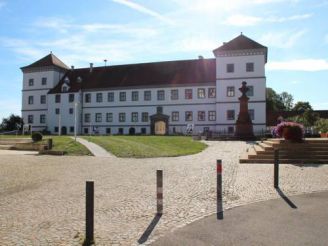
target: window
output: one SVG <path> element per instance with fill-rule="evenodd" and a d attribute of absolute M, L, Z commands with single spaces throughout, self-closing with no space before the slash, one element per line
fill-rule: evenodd
<path fill-rule="evenodd" d="M 55 95 L 55 103 L 60 103 L 61 99 L 61 95 Z"/>
<path fill-rule="evenodd" d="M 208 120 L 211 121 L 215 121 L 216 119 L 216 111 L 209 111 L 208 114 Z"/>
<path fill-rule="evenodd" d="M 185 89 L 185 99 L 192 99 L 192 89 Z"/>
<path fill-rule="evenodd" d="M 175 111 L 173 112 L 172 113 L 172 121 L 179 121 L 179 112 Z"/>
<path fill-rule="evenodd" d="M 106 128 L 106 134 L 111 134 L 111 128 Z"/>
<path fill-rule="evenodd" d="M 142 122 L 148 122 L 148 112 L 142 112 Z"/>
<path fill-rule="evenodd" d="M 40 98 L 40 103 L 42 104 L 46 104 L 46 96 L 45 95 L 41 95 Z"/>
<path fill-rule="evenodd" d="M 60 113 L 60 109 L 58 108 L 55 109 L 55 114 L 59 115 Z"/>
<path fill-rule="evenodd" d="M 70 131 L 71 133 L 74 132 L 74 126 L 70 126 Z"/>
<path fill-rule="evenodd" d="M 28 84 L 30 85 L 28 86 L 33 86 L 34 84 L 34 79 L 29 79 Z"/>
<path fill-rule="evenodd" d="M 124 129 L 123 128 L 119 128 L 118 130 L 118 134 L 123 135 L 124 133 Z"/>
<path fill-rule="evenodd" d="M 67 86 L 63 86 L 62 88 L 62 92 L 67 92 L 68 91 L 68 87 Z"/>
<path fill-rule="evenodd" d="M 208 97 L 211 98 L 215 98 L 216 96 L 216 88 L 209 88 L 208 91 Z"/>
<path fill-rule="evenodd" d="M 69 108 L 69 114 L 73 114 L 74 113 L 74 109 L 73 108 Z"/>
<path fill-rule="evenodd" d="M 235 87 L 233 86 L 229 86 L 231 87 L 227 87 L 227 97 L 234 97 L 235 95 Z"/>
<path fill-rule="evenodd" d="M 205 89 L 203 88 L 199 88 L 198 91 L 198 98 L 201 99 L 205 98 Z"/>
<path fill-rule="evenodd" d="M 205 121 L 205 111 L 198 111 L 198 121 Z"/>
<path fill-rule="evenodd" d="M 86 113 L 85 115 L 84 113 L 84 122 L 86 123 L 90 123 L 90 117 L 91 119 L 90 115 L 91 117 L 90 113 Z"/>
<path fill-rule="evenodd" d="M 147 133 L 146 128 L 141 128 L 141 134 L 146 134 Z"/>
<path fill-rule="evenodd" d="M 254 109 L 249 109 L 248 112 L 252 121 L 254 121 L 255 115 Z"/>
<path fill-rule="evenodd" d="M 125 122 L 125 113 L 119 113 L 119 122 Z"/>
<path fill-rule="evenodd" d="M 132 91 L 132 101 L 138 101 L 138 95 L 139 95 L 138 91 Z"/>
<path fill-rule="evenodd" d="M 233 126 L 229 126 L 228 128 L 228 132 L 229 134 L 233 134 L 234 132 L 234 127 Z"/>
<path fill-rule="evenodd" d="M 185 121 L 192 121 L 193 119 L 193 112 L 191 111 L 186 111 L 185 114 Z"/>
<path fill-rule="evenodd" d="M 56 134 L 59 130 L 59 128 L 58 127 L 54 127 L 54 132 L 56 132 Z"/>
<path fill-rule="evenodd" d="M 126 92 L 120 92 L 119 97 L 120 97 L 120 101 L 126 101 Z"/>
<path fill-rule="evenodd" d="M 234 120 L 235 118 L 235 111 L 233 110 L 227 110 L 227 120 Z"/>
<path fill-rule="evenodd" d="M 162 106 L 159 106 L 156 108 L 157 114 L 163 114 L 163 107 Z"/>
<path fill-rule="evenodd" d="M 85 102 L 87 103 L 91 103 L 91 93 L 86 93 L 85 96 Z"/>
<path fill-rule="evenodd" d="M 178 100 L 179 96 L 178 91 L 177 89 L 173 89 L 175 90 L 171 90 L 171 100 Z"/>
<path fill-rule="evenodd" d="M 74 94 L 69 94 L 69 102 L 74 102 L 75 96 Z"/>
<path fill-rule="evenodd" d="M 45 124 L 46 122 L 46 115 L 45 114 L 41 114 L 40 117 L 40 122 L 41 124 Z"/>
<path fill-rule="evenodd" d="M 33 96 L 29 96 L 28 99 L 28 104 L 30 105 L 34 103 L 34 100 Z"/>
<path fill-rule="evenodd" d="M 98 122 L 102 122 L 102 114 L 100 113 L 96 113 L 95 116 L 95 121 Z"/>
<path fill-rule="evenodd" d="M 84 128 L 84 134 L 88 134 L 89 130 L 88 128 Z"/>
<path fill-rule="evenodd" d="M 41 81 L 42 86 L 43 85 L 46 85 L 47 83 L 47 78 L 45 77 L 43 77 Z"/>
<path fill-rule="evenodd" d="M 150 101 L 151 99 L 151 91 L 144 91 L 144 100 L 146 101 Z"/>
<path fill-rule="evenodd" d="M 204 133 L 208 133 L 210 129 L 208 128 L 210 127 L 204 127 L 203 130 Z"/>
<path fill-rule="evenodd" d="M 246 94 L 246 95 L 250 97 L 253 96 L 254 96 L 254 87 L 252 86 L 247 86 L 248 90 Z"/>
<path fill-rule="evenodd" d="M 227 73 L 233 73 L 234 71 L 234 64 L 227 64 L 226 69 Z"/>
<path fill-rule="evenodd" d="M 96 96 L 96 101 L 97 103 L 101 103 L 103 100 L 103 94 L 101 93 L 97 93 Z"/>
<path fill-rule="evenodd" d="M 165 91 L 163 90 L 158 90 L 157 93 L 157 100 L 165 100 Z"/>
<path fill-rule="evenodd" d="M 29 124 L 33 124 L 34 119 L 33 115 L 28 115 L 28 122 Z"/>
<path fill-rule="evenodd" d="M 131 115 L 131 122 L 138 122 L 138 113 L 136 112 L 132 112 Z"/>
<path fill-rule="evenodd" d="M 113 102 L 114 100 L 114 92 L 108 92 L 107 97 L 107 101 L 109 102 Z"/>
<path fill-rule="evenodd" d="M 112 122 L 113 120 L 113 114 L 111 113 L 106 113 L 106 122 Z"/>
<path fill-rule="evenodd" d="M 246 72 L 253 72 L 254 70 L 254 63 L 246 63 Z"/>

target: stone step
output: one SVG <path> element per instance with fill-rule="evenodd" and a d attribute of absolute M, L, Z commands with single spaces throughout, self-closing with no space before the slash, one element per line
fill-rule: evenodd
<path fill-rule="evenodd" d="M 280 162 L 282 164 L 328 164 L 328 159 L 315 159 L 311 160 L 305 159 L 281 159 Z M 253 159 L 241 158 L 240 161 L 240 163 L 252 163 L 257 164 L 255 163 L 264 164 L 273 164 L 275 160 L 271 159 Z"/>
<path fill-rule="evenodd" d="M 286 154 L 288 155 L 281 155 L 280 154 L 279 159 L 327 159 L 328 161 L 328 154 L 309 155 L 303 154 L 305 155 L 290 155 Z M 253 154 L 249 154 L 248 157 L 250 159 L 272 159 L 275 157 L 272 155 L 268 155 L 264 154 L 260 155 Z"/>
<path fill-rule="evenodd" d="M 14 149 L 14 146 L 12 145 L 0 145 L 0 150 L 10 150 Z"/>

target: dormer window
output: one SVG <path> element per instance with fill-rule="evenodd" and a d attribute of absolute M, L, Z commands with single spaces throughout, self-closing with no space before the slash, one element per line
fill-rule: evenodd
<path fill-rule="evenodd" d="M 80 83 L 82 82 L 82 79 L 79 75 L 79 77 L 77 77 L 77 82 Z"/>
<path fill-rule="evenodd" d="M 67 86 L 63 86 L 62 88 L 62 92 L 67 92 L 68 91 L 68 87 Z"/>
<path fill-rule="evenodd" d="M 67 77 L 65 77 L 64 82 L 64 83 L 69 84 L 70 82 L 69 78 Z"/>

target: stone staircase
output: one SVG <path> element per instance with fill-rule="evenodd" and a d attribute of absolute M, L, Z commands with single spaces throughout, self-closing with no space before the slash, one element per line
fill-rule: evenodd
<path fill-rule="evenodd" d="M 301 143 L 294 143 L 287 141 L 283 139 L 270 139 L 263 141 L 258 141 L 253 147 L 248 149 L 248 151 L 245 155 L 240 158 L 240 163 L 274 163 L 274 150 L 279 148 L 279 157 L 280 163 L 285 164 L 328 164 L 328 138 L 317 138 L 309 139 L 311 138 L 303 140 L 305 141 Z"/>
<path fill-rule="evenodd" d="M 0 150 L 15 150 L 17 149 L 17 145 L 22 144 L 27 144 L 32 143 L 32 141 L 31 139 L 21 138 L 2 138 L 4 139 L 0 139 Z"/>

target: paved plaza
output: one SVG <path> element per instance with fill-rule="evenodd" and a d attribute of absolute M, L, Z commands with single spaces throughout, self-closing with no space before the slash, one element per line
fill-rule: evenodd
<path fill-rule="evenodd" d="M 10 155 L 0 151 L 0 231 L 1 245 L 79 245 L 84 236 L 85 200 L 85 180 L 95 180 L 95 237 L 97 245 L 138 245 L 138 241 L 154 218 L 156 207 L 156 189 L 155 185 L 156 169 L 164 169 L 164 213 L 146 242 L 148 244 L 171 231 L 216 212 L 216 159 L 223 159 L 224 208 L 229 208 L 258 201 L 279 197 L 273 186 L 273 165 L 265 164 L 239 164 L 238 158 L 252 145 L 243 142 L 205 142 L 210 146 L 199 154 L 181 157 L 140 159 L 126 159 L 111 157 L 97 157 L 85 156 L 81 157 L 57 156 Z M 328 165 L 309 165 L 305 166 L 281 165 L 280 174 L 280 187 L 285 194 L 290 195 L 317 191 L 328 190 Z"/>

